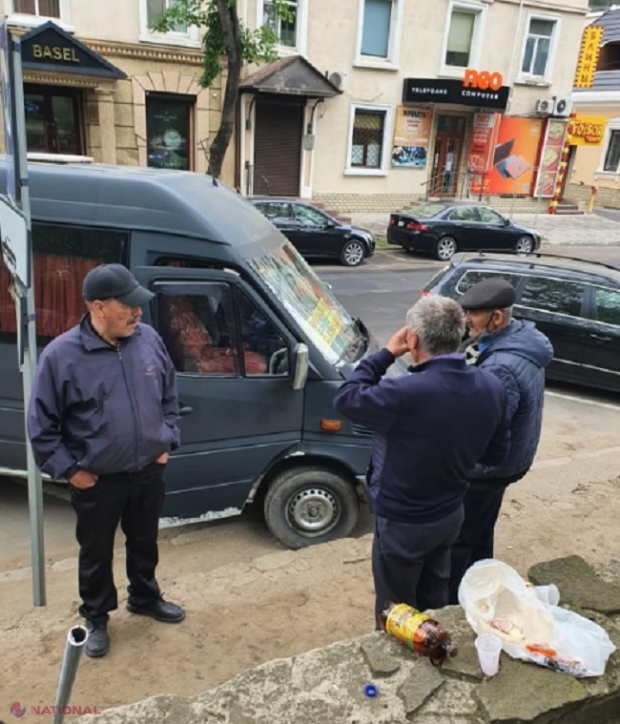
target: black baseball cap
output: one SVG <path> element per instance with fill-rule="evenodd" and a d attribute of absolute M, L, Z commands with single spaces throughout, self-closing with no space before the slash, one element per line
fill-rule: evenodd
<path fill-rule="evenodd" d="M 483 310 L 502 309 L 510 307 L 514 305 L 516 298 L 516 293 L 514 288 L 507 280 L 500 278 L 488 278 L 474 285 L 469 289 L 460 297 L 459 302 L 464 310 Z"/>
<path fill-rule="evenodd" d="M 148 303 L 155 295 L 140 285 L 130 271 L 121 264 L 103 264 L 92 269 L 85 277 L 83 283 L 83 298 L 89 302 L 100 300 L 115 299 L 131 307 L 141 307 Z"/>

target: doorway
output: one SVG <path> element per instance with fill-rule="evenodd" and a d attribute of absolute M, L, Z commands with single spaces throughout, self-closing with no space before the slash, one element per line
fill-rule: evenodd
<path fill-rule="evenodd" d="M 432 174 L 429 185 L 430 189 L 430 195 L 438 197 L 453 197 L 457 195 L 459 182 L 460 161 L 463 147 L 465 131 L 465 117 L 455 116 L 447 116 L 438 115 Z"/>
<path fill-rule="evenodd" d="M 302 141 L 305 99 L 266 99 L 258 98 L 256 104 L 256 123 L 254 143 L 254 195 L 298 197 L 300 188 Z"/>
<path fill-rule="evenodd" d="M 84 155 L 82 124 L 82 111 L 83 105 L 82 92 L 76 89 L 24 84 L 25 115 L 27 138 L 27 151 L 58 154 Z"/>

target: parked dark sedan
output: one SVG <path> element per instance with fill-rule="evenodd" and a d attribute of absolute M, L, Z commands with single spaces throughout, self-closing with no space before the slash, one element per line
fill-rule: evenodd
<path fill-rule="evenodd" d="M 515 317 L 533 321 L 540 330 L 548 336 L 554 347 L 554 358 L 546 373 L 549 378 L 620 392 L 620 269 L 601 263 L 544 254 L 538 254 L 522 259 L 483 254 L 478 256 L 460 255 L 431 279 L 421 294 L 438 294 L 457 299 L 474 284 L 489 277 L 501 277 L 507 279 L 517 290 L 517 298 L 514 310 Z"/>
<path fill-rule="evenodd" d="M 305 258 L 330 258 L 339 259 L 341 263 L 347 266 L 357 266 L 366 258 L 373 255 L 375 248 L 375 240 L 370 232 L 340 222 L 312 205 L 301 202 L 273 199 L 255 199 L 250 202 L 277 227 L 291 242 Z"/>
<path fill-rule="evenodd" d="M 526 227 L 515 224 L 491 208 L 466 202 L 452 201 L 439 201 L 427 203 L 403 213 L 395 213 L 391 215 L 387 233 L 388 243 L 402 246 L 407 251 L 428 253 L 443 261 L 447 261 L 458 251 L 503 251 L 527 254 L 539 248 L 541 240 L 537 232 Z"/>

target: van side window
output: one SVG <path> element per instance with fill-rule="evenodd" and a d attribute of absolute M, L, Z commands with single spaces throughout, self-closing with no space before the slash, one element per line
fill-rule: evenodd
<path fill-rule="evenodd" d="M 228 284 L 220 283 L 202 283 L 200 287 L 200 293 L 188 294 L 171 294 L 161 293 L 157 295 L 158 315 L 158 330 L 179 373 L 238 376 L 239 366 L 233 343 L 233 303 L 231 290 Z"/>
<path fill-rule="evenodd" d="M 102 263 L 120 263 L 124 261 L 129 234 L 123 231 L 33 223 L 33 280 L 36 309 L 37 336 L 40 343 L 46 343 L 75 325 L 86 311 L 82 295 L 82 283 L 85 275 L 94 267 Z M 12 280 L 4 264 L 0 260 L 0 333 L 10 333 L 14 335 L 16 331 L 16 320 L 14 304 L 8 290 Z"/>
<path fill-rule="evenodd" d="M 244 351 L 245 370 L 247 376 L 267 374 L 272 375 L 288 375 L 290 367 L 289 362 L 289 353 L 286 341 L 268 318 L 245 293 L 239 290 L 239 308 L 242 346 Z M 248 364 L 248 354 L 249 350 L 267 362 L 267 368 L 263 370 L 255 364 Z"/>
<path fill-rule="evenodd" d="M 597 320 L 603 323 L 620 326 L 620 291 L 596 287 L 595 292 L 596 310 Z"/>
<path fill-rule="evenodd" d="M 580 317 L 585 287 L 583 284 L 565 281 L 560 279 L 555 279 L 530 276 L 524 289 L 518 304 L 531 308 L 574 317 Z"/>

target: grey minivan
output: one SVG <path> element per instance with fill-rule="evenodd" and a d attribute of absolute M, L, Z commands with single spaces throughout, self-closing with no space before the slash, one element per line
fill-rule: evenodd
<path fill-rule="evenodd" d="M 106 262 L 123 262 L 156 296 L 142 320 L 153 325 L 163 337 L 178 372 L 182 442 L 166 470 L 167 493 L 161 526 L 222 518 L 240 513 L 249 502 L 262 500 L 268 527 L 286 546 L 296 548 L 348 535 L 356 525 L 361 488 L 369 460 L 370 432 L 339 417 L 331 405 L 335 391 L 359 359 L 376 347 L 361 321 L 352 319 L 331 292 L 275 227 L 237 193 L 207 176 L 192 173 L 100 165 L 30 164 L 37 334 L 41 346 L 77 322 L 85 310 L 81 297 L 82 278 L 93 266 Z M 16 354 L 16 322 L 8 271 L 2 266 L 0 278 L 0 474 L 24 475 L 26 464 L 21 387 Z M 7 176 L 4 161 L 0 165 L 0 185 Z"/>

